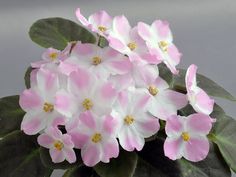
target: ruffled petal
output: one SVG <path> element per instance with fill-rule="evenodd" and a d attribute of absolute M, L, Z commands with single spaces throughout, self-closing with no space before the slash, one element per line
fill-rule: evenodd
<path fill-rule="evenodd" d="M 111 139 L 111 140 L 103 144 L 102 143 L 103 152 L 104 152 L 103 154 L 102 161 L 106 163 L 108 163 L 110 160 L 110 158 L 117 158 L 119 154 L 119 145 L 116 139 L 114 138 Z"/>
<path fill-rule="evenodd" d="M 91 167 L 95 166 L 101 159 L 102 153 L 103 155 L 102 149 L 100 144 L 93 144 L 91 143 L 89 144 L 85 147 L 81 149 L 81 156 L 85 165 Z"/>

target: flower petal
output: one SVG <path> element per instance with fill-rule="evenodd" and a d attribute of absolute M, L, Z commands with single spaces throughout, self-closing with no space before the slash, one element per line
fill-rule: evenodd
<path fill-rule="evenodd" d="M 61 90 L 56 93 L 55 105 L 55 109 L 60 113 L 66 116 L 71 117 L 77 110 L 77 106 L 74 96 L 73 96 L 64 90 Z"/>
<path fill-rule="evenodd" d="M 148 41 L 152 40 L 152 36 L 153 38 L 152 33 L 150 26 L 142 22 L 139 22 L 138 25 L 138 32 L 141 37 L 146 41 Z"/>
<path fill-rule="evenodd" d="M 181 116 L 174 115 L 170 117 L 167 120 L 165 129 L 166 133 L 169 137 L 178 137 L 180 136 L 184 129 L 184 122 L 183 118 L 179 117 Z"/>
<path fill-rule="evenodd" d="M 204 136 L 200 136 L 198 137 L 194 137 L 190 138 L 190 139 L 185 145 L 185 150 L 183 156 L 188 160 L 193 162 L 197 162 L 202 160 L 205 159 L 209 152 L 209 143 L 208 139 Z"/>
<path fill-rule="evenodd" d="M 38 133 L 46 127 L 46 123 L 47 123 L 46 119 L 45 114 L 41 113 L 37 113 L 33 114 L 29 113 L 26 113 L 21 124 L 21 130 L 23 130 L 25 134 L 30 135 L 34 135 Z"/>
<path fill-rule="evenodd" d="M 82 124 L 87 127 L 91 129 L 95 129 L 96 127 L 95 119 L 94 115 L 95 116 L 92 112 L 88 111 L 85 112 L 80 114 L 80 117 L 79 117 Z"/>
<path fill-rule="evenodd" d="M 181 138 L 171 138 L 167 137 L 164 143 L 164 152 L 165 156 L 166 156 L 172 160 L 180 159 L 182 157 L 183 151 L 183 142 Z"/>
<path fill-rule="evenodd" d="M 49 152 L 53 162 L 55 163 L 59 163 L 64 161 L 65 159 L 65 157 L 63 151 L 60 151 L 54 148 L 53 148 L 49 150 Z"/>
<path fill-rule="evenodd" d="M 71 148 L 66 148 L 68 147 L 64 148 L 63 147 L 63 152 L 66 160 L 70 163 L 72 163 L 76 162 L 76 156 L 75 151 Z"/>
<path fill-rule="evenodd" d="M 212 110 L 213 112 L 214 100 L 209 97 L 206 93 L 206 92 L 199 88 L 198 87 L 198 92 L 195 96 L 195 103 L 190 102 L 193 107 L 197 112 L 202 113 L 207 115 L 211 114 Z"/>
<path fill-rule="evenodd" d="M 76 11 L 76 15 L 78 19 L 84 26 L 88 26 L 89 24 L 88 20 L 81 14 L 80 8 L 79 7 Z"/>
<path fill-rule="evenodd" d="M 50 148 L 52 145 L 54 141 L 54 139 L 50 136 L 46 134 L 42 134 L 38 136 L 37 140 L 38 144 L 46 148 Z"/>
<path fill-rule="evenodd" d="M 36 91 L 37 90 L 29 89 L 29 90 L 25 90 L 20 96 L 20 100 L 19 101 L 20 105 L 22 108 L 23 109 L 28 112 L 28 111 L 32 111 L 35 112 L 37 109 L 38 111 L 43 108 L 42 105 L 43 105 L 43 101 L 41 97 Z"/>
<path fill-rule="evenodd" d="M 103 162 L 108 163 L 110 160 L 110 158 L 117 158 L 119 154 L 119 145 L 116 139 L 114 138 L 108 142 L 106 142 L 106 143 L 102 145 L 103 151 L 104 153 L 102 159 Z"/>
<path fill-rule="evenodd" d="M 95 166 L 101 159 L 102 153 L 103 153 L 99 143 L 98 145 L 96 144 L 90 144 L 92 143 L 89 144 L 85 147 L 81 149 L 81 156 L 85 165 L 91 167 Z"/>
<path fill-rule="evenodd" d="M 194 114 L 193 114 L 188 117 L 186 121 L 186 125 L 187 131 L 192 133 L 197 134 L 205 135 L 209 133 L 212 127 L 212 121 L 210 116 L 198 113 Z"/>

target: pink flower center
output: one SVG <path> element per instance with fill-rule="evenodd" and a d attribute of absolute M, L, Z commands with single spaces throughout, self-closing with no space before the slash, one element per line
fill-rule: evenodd
<path fill-rule="evenodd" d="M 181 135 L 183 140 L 187 142 L 188 141 L 190 140 L 190 136 L 188 132 L 183 132 L 182 135 Z"/>
<path fill-rule="evenodd" d="M 58 140 L 54 142 L 54 147 L 59 151 L 61 151 L 63 149 L 64 145 L 61 141 Z"/>
<path fill-rule="evenodd" d="M 102 59 L 100 57 L 96 56 L 92 58 L 92 64 L 95 65 L 99 65 L 102 61 Z"/>
<path fill-rule="evenodd" d="M 131 42 L 126 45 L 130 48 L 131 52 L 132 51 L 136 49 L 137 48 L 137 44 L 135 42 Z"/>
<path fill-rule="evenodd" d="M 130 125 L 133 124 L 134 120 L 134 117 L 130 115 L 127 115 L 124 119 L 124 121 L 126 125 Z"/>
<path fill-rule="evenodd" d="M 97 143 L 101 141 L 102 139 L 102 135 L 99 133 L 95 133 L 92 137 L 92 142 Z"/>
<path fill-rule="evenodd" d="M 158 94 L 159 91 L 158 88 L 152 85 L 150 85 L 148 89 L 149 93 L 154 96 Z"/>
<path fill-rule="evenodd" d="M 47 113 L 52 112 L 54 109 L 54 105 L 47 102 L 45 104 L 44 102 L 43 110 Z"/>
<path fill-rule="evenodd" d="M 160 49 L 164 52 L 167 52 L 168 48 L 169 45 L 167 41 L 160 41 L 158 44 Z"/>
<path fill-rule="evenodd" d="M 104 26 L 100 25 L 99 27 L 98 25 L 98 30 L 103 33 L 107 31 L 107 28 Z"/>
<path fill-rule="evenodd" d="M 82 102 L 82 106 L 83 106 L 85 110 L 90 110 L 93 106 L 93 102 L 89 99 L 88 98 L 84 99 L 84 101 Z"/>

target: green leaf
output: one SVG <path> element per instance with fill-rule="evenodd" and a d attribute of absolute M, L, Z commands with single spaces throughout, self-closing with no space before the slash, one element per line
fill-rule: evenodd
<path fill-rule="evenodd" d="M 15 131 L 7 135 L 1 140 L 0 141 L 0 176 L 3 177 L 43 177 L 47 175 L 48 174 L 48 170 L 42 165 L 39 154 L 39 150 L 38 146 L 36 142 L 36 136 L 28 136 L 26 135 L 22 132 L 18 130 Z"/>
<path fill-rule="evenodd" d="M 19 96 L 8 96 L 10 97 L 5 97 L 0 99 L 0 137 L 4 136 L 9 133 L 15 130 L 19 130 L 20 128 L 21 122 L 23 117 L 25 113 L 20 107 L 19 104 Z"/>
<path fill-rule="evenodd" d="M 136 168 L 137 160 L 138 159 L 136 153 L 132 152 L 128 152 L 121 150 L 118 158 L 113 159 L 108 163 L 100 163 L 94 167 L 94 168 L 98 175 L 99 175 L 102 177 L 132 177 Z"/>
<path fill-rule="evenodd" d="M 88 167 L 84 166 L 80 166 L 82 167 L 75 167 L 67 170 L 63 176 L 64 177 L 99 177 L 93 169 L 93 168 Z"/>
<path fill-rule="evenodd" d="M 31 86 L 30 81 L 30 76 L 33 69 L 32 67 L 28 67 L 25 73 L 24 79 L 25 81 L 25 85 L 28 90 Z"/>
<path fill-rule="evenodd" d="M 173 78 L 173 74 L 171 72 L 164 63 L 162 63 L 158 65 L 159 72 L 159 76 L 163 79 L 170 85 L 171 85 Z"/>
<path fill-rule="evenodd" d="M 135 173 L 134 177 L 155 177 L 155 174 L 161 177 L 230 177 L 231 175 L 230 169 L 224 161 L 216 146 L 211 143 L 211 148 L 209 153 L 206 159 L 202 161 L 196 163 L 190 162 L 184 159 L 173 161 L 164 156 L 163 145 L 163 140 L 154 140 L 156 141 L 149 142 L 145 144 L 144 149 L 137 154 L 145 161 L 146 164 L 138 166 Z"/>
<path fill-rule="evenodd" d="M 43 47 L 47 48 L 52 47 L 56 49 L 62 50 L 66 47 L 69 42 L 76 41 L 80 41 L 83 43 L 95 43 L 96 39 L 93 34 L 89 32 L 89 31 L 75 23 L 69 20 L 61 18 L 48 18 L 46 19 L 41 19 L 34 23 L 30 29 L 29 34 L 32 40 L 33 41 Z"/>
<path fill-rule="evenodd" d="M 75 153 L 76 151 L 77 161 L 75 163 L 71 164 L 69 162 L 65 161 L 64 161 L 60 163 L 53 163 L 51 157 L 49 153 L 49 149 L 48 149 L 41 147 L 40 148 L 40 157 L 42 162 L 45 167 L 52 169 L 65 169 L 72 168 L 78 166 L 80 166 L 82 164 L 82 160 L 80 156 L 80 151 L 76 150 Z"/>
<path fill-rule="evenodd" d="M 218 146 L 220 151 L 224 158 L 227 163 L 231 169 L 235 172 L 236 172 L 236 121 L 232 118 L 229 116 L 225 115 L 224 111 L 218 106 L 212 114 L 211 116 L 217 119 L 216 123 L 214 125 L 211 133 L 209 136 Z"/>
<path fill-rule="evenodd" d="M 223 88 L 216 83 L 210 79 L 200 74 L 197 74 L 197 78 L 198 86 L 208 93 L 210 95 L 216 97 L 227 99 L 232 101 L 236 101 L 236 98 Z M 172 84 L 172 86 L 175 90 L 180 91 L 186 91 L 185 82 L 185 78 L 186 70 L 182 69 L 178 70 L 180 71 L 178 76 L 174 76 Z"/>

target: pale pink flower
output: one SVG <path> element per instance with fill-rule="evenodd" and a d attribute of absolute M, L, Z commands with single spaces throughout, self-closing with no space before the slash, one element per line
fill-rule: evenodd
<path fill-rule="evenodd" d="M 109 34 L 108 39 L 110 47 L 111 47 L 120 52 L 124 54 L 128 55 L 131 61 L 143 59 L 149 59 L 153 57 L 149 54 L 149 53 L 145 43 L 143 39 L 138 35 L 138 32 L 137 27 L 131 28 L 130 24 L 125 16 L 116 16 L 113 21 L 112 31 Z"/>
<path fill-rule="evenodd" d="M 64 60 L 69 56 L 72 45 L 72 43 L 69 43 L 66 48 L 62 51 L 52 48 L 48 48 L 42 55 L 42 60 L 35 62 L 31 63 L 31 67 L 34 68 L 40 68 L 48 64 L 51 65 L 51 64 L 54 65 L 59 65 L 60 62 Z"/>
<path fill-rule="evenodd" d="M 206 115 L 200 113 L 196 113 L 191 115 L 187 117 L 177 116 L 176 115 L 171 117 L 167 120 L 165 129 L 166 131 L 167 137 L 164 144 L 164 152 L 167 157 L 173 160 L 179 159 L 183 157 L 190 161 L 197 162 L 205 159 L 209 151 L 209 144 L 207 136 L 206 136 L 210 131 L 212 127 L 212 121 L 210 117 Z"/>
<path fill-rule="evenodd" d="M 63 64 L 69 66 L 71 66 L 71 71 L 76 70 L 75 66 L 90 70 L 92 73 L 96 74 L 99 78 L 103 79 L 107 79 L 110 75 L 121 74 L 123 74 L 128 73 L 131 67 L 131 64 L 128 58 L 113 49 L 109 47 L 101 48 L 96 45 L 92 44 L 82 44 L 79 41 L 73 49 L 71 55 Z"/>
<path fill-rule="evenodd" d="M 208 115 L 213 111 L 214 101 L 214 100 L 209 97 L 205 91 L 197 86 L 196 76 L 197 72 L 197 66 L 195 65 L 191 65 L 187 70 L 185 79 L 187 91 L 187 95 L 190 103 L 196 112 L 202 113 Z"/>
<path fill-rule="evenodd" d="M 66 118 L 58 112 L 57 107 L 55 104 L 55 96 L 59 88 L 59 84 L 57 75 L 47 70 L 41 69 L 36 74 L 36 82 L 33 87 L 24 91 L 20 96 L 20 105 L 26 113 L 21 124 L 21 128 L 26 134 L 33 135 L 38 133 L 42 130 L 51 125 L 55 126 L 59 124 L 63 124 Z"/>
<path fill-rule="evenodd" d="M 180 61 L 181 55 L 181 54 L 173 43 L 173 39 L 172 34 L 169 27 L 169 23 L 165 21 L 157 20 L 153 22 L 151 26 L 148 25 L 142 22 L 138 22 L 138 32 L 141 37 L 145 40 L 151 54 L 155 56 L 155 57 L 150 58 L 153 59 L 148 61 L 153 64 L 157 64 L 161 61 L 166 64 L 173 74 L 177 74 L 178 72 L 176 69 L 176 65 L 178 65 Z"/>
<path fill-rule="evenodd" d="M 87 112 L 82 113 L 79 118 L 75 119 L 69 124 L 65 127 L 71 136 L 74 143 L 75 143 L 75 147 L 81 149 L 81 154 L 84 164 L 91 167 L 96 165 L 96 164 L 101 161 L 107 164 L 110 160 L 110 158 L 114 158 L 118 157 L 119 151 L 119 146 L 116 138 L 117 132 L 117 122 L 114 118 L 109 115 L 105 115 L 99 117 L 90 111 L 85 111 Z"/>
<path fill-rule="evenodd" d="M 53 162 L 55 163 L 59 163 L 65 161 L 63 160 L 67 160 L 69 163 L 73 163 L 76 161 L 76 157 L 75 153 L 73 149 L 74 148 L 74 144 L 71 139 L 71 136 L 67 134 L 62 134 L 62 132 L 58 129 L 54 127 L 51 127 L 47 129 L 46 128 L 45 133 L 44 133 L 38 136 L 38 141 L 39 145 L 48 149 Z"/>
<path fill-rule="evenodd" d="M 74 114 L 78 115 L 83 112 L 89 110 L 99 115 L 109 114 L 112 109 L 112 105 L 116 98 L 117 93 L 113 86 L 110 82 L 104 81 L 101 79 L 98 80 L 95 75 L 88 71 L 83 69 L 79 69 L 71 73 L 68 79 L 68 93 L 64 91 L 58 92 L 56 96 L 57 104 L 60 109 L 59 111 L 63 114 L 68 115 Z"/>
<path fill-rule="evenodd" d="M 112 18 L 106 11 L 102 10 L 91 15 L 90 15 L 88 19 L 87 19 L 81 14 L 80 9 L 79 7 L 76 12 L 76 15 L 78 19 L 82 24 L 83 25 L 87 27 L 91 30 L 99 34 L 99 35 L 106 36 L 109 32 L 111 28 L 112 22 Z"/>
<path fill-rule="evenodd" d="M 117 103 L 114 107 L 112 114 L 111 115 L 119 120 L 119 126 L 118 137 L 120 144 L 125 150 L 130 151 L 138 150 L 138 151 L 142 150 L 145 143 L 145 139 L 155 134 L 159 129 L 159 120 L 151 115 L 152 114 L 147 113 L 147 105 L 150 97 L 145 91 L 141 90 L 137 90 L 133 91 L 125 91 L 120 95 Z"/>

